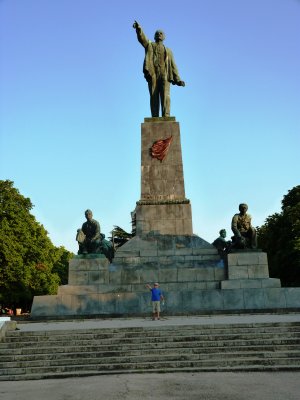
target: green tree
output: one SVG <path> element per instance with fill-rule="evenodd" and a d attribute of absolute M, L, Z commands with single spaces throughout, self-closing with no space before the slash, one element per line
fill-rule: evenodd
<path fill-rule="evenodd" d="M 129 241 L 134 235 L 134 234 L 126 232 L 125 230 L 118 226 L 114 226 L 114 228 L 112 231 L 112 236 L 108 238 L 113 242 L 114 246 L 116 249 L 120 247 Z"/>
<path fill-rule="evenodd" d="M 131 222 L 132 228 L 131 233 L 125 231 L 125 230 L 118 226 L 114 225 L 114 229 L 112 231 L 112 236 L 108 239 L 113 242 L 114 248 L 116 249 L 124 245 L 125 244 L 136 235 L 136 211 L 134 210 L 131 214 Z"/>
<path fill-rule="evenodd" d="M 62 246 L 60 247 L 56 247 L 53 252 L 53 266 L 52 273 L 55 273 L 59 275 L 61 285 L 64 285 L 68 283 L 68 267 L 70 259 L 72 258 L 74 254 L 73 253 L 68 251 Z"/>
<path fill-rule="evenodd" d="M 66 263 L 71 254 L 62 248 L 56 248 L 52 243 L 48 236 L 47 232 L 41 224 L 37 222 L 35 218 L 29 211 L 34 207 L 29 198 L 22 196 L 17 189 L 13 187 L 13 182 L 8 180 L 2 181 L 1 179 L 0 184 L 0 304 L 24 308 L 29 308 L 34 295 L 51 294 L 55 294 L 61 281 L 65 279 L 65 270 L 68 268 Z"/>
<path fill-rule="evenodd" d="M 270 276 L 280 278 L 283 286 L 300 286 L 300 185 L 293 187 L 283 198 L 282 203 L 282 209 L 281 213 L 276 213 L 270 216 L 266 219 L 265 224 L 258 228 L 258 246 L 268 253 Z"/>

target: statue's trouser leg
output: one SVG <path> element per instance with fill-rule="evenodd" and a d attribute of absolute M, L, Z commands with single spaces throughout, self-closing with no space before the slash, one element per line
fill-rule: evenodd
<path fill-rule="evenodd" d="M 253 249 L 257 248 L 257 239 L 256 230 L 252 228 L 251 230 L 250 228 L 250 234 L 251 246 Z"/>
<path fill-rule="evenodd" d="M 79 246 L 79 250 L 80 254 L 84 254 L 88 253 L 88 244 L 85 242 L 83 243 Z"/>
<path fill-rule="evenodd" d="M 148 82 L 148 86 L 150 95 L 150 103 L 151 113 L 152 117 L 159 117 L 159 90 L 156 78 L 155 77 L 151 80 L 153 81 Z"/>
<path fill-rule="evenodd" d="M 91 251 L 92 253 L 96 253 L 96 254 L 101 252 L 101 241 L 102 240 L 98 239 L 97 240 L 91 243 Z"/>
<path fill-rule="evenodd" d="M 84 245 L 79 243 L 79 245 L 78 254 L 82 254 L 88 251 L 86 250 Z"/>
<path fill-rule="evenodd" d="M 162 116 L 164 117 L 166 117 L 170 116 L 170 82 L 164 79 L 161 79 L 159 83 L 159 87 L 161 102 L 162 112 Z"/>

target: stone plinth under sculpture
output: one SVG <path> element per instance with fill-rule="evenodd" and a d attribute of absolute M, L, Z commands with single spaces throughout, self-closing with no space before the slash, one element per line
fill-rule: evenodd
<path fill-rule="evenodd" d="M 185 191 L 183 169 L 181 146 L 179 123 L 175 121 L 175 118 L 168 118 L 146 118 L 142 125 L 141 140 L 141 199 L 137 202 L 136 211 L 136 228 L 137 236 L 141 236 L 150 232 L 156 232 L 162 235 L 193 235 L 191 205 L 189 200 L 185 196 Z M 150 152 L 152 146 L 156 141 L 171 138 L 173 138 L 165 158 L 161 161 L 151 156 Z"/>
<path fill-rule="evenodd" d="M 118 250 L 112 264 L 103 255 L 75 256 L 69 263 L 69 284 L 59 288 L 57 296 L 35 296 L 31 314 L 33 318 L 58 316 L 121 315 L 143 315 L 151 312 L 149 291 L 145 287 L 145 283 L 159 281 L 167 302 L 163 312 L 170 315 L 194 313 L 229 312 L 246 310 L 250 311 L 295 308 L 300 308 L 300 288 L 281 288 L 279 279 L 269 279 L 267 257 L 264 252 L 246 251 L 229 254 L 227 269 L 214 246 L 193 233 L 191 205 L 185 194 L 179 125 L 172 116 L 168 118 L 146 118 L 142 125 L 141 154 L 141 197 L 136 206 L 136 236 Z M 155 142 L 171 138 L 172 140 L 163 162 L 151 156 L 151 148 Z"/>
<path fill-rule="evenodd" d="M 261 270 L 255 264 L 258 253 L 252 253 L 237 254 L 236 260 L 242 263 L 245 255 L 248 259 L 246 269 L 251 272 L 251 278 L 238 278 L 239 274 L 245 275 L 245 266 L 238 267 L 231 279 L 226 279 L 226 273 L 224 269 L 219 267 L 216 260 L 213 266 L 212 260 L 203 260 L 201 265 L 196 260 L 193 266 L 189 259 L 189 267 L 172 263 L 165 265 L 175 257 L 167 256 L 159 256 L 160 261 L 164 260 L 165 264 L 155 263 L 151 265 L 148 256 L 136 256 L 136 265 L 133 259 L 126 254 L 121 254 L 113 264 L 109 264 L 108 260 L 103 257 L 81 259 L 77 257 L 70 261 L 69 278 L 69 284 L 59 287 L 57 295 L 35 296 L 31 314 L 33 318 L 75 316 L 91 316 L 144 315 L 151 312 L 149 294 L 145 287 L 145 282 L 159 280 L 166 296 L 166 304 L 163 312 L 169 315 L 194 314 L 220 312 L 267 311 L 300 308 L 300 288 L 281 288 L 279 280 L 267 278 L 264 265 Z M 203 258 L 210 258 L 208 252 L 204 251 Z M 260 257 L 266 258 L 266 253 L 259 253 Z"/>

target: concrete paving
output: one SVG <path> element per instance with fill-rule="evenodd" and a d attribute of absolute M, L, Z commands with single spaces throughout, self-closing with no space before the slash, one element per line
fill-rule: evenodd
<path fill-rule="evenodd" d="M 146 400 L 150 399 L 161 400 L 200 400 L 298 400 L 300 391 L 300 372 L 218 372 L 206 373 L 122 374 L 90 377 L 24 381 L 4 381 L 0 383 L 0 400 L 22 400 L 26 399 L 35 400 L 130 400 Z M 265 322 L 300 322 L 300 314 L 296 313 L 286 314 L 258 314 L 164 317 L 158 321 L 153 321 L 149 318 L 125 318 L 76 320 L 35 322 L 18 321 L 17 326 L 21 331 L 80 329 L 163 326 L 191 325 L 256 323 Z"/>
<path fill-rule="evenodd" d="M 150 399 L 161 400 L 240 400 L 299 400 L 300 384 L 300 372 L 234 373 L 217 373 L 191 373 L 141 374 L 98 376 L 82 378 L 69 378 L 57 380 L 1 382 L 0 387 L 0 396 L 1 400 L 86 400 L 146 400 Z"/>
<path fill-rule="evenodd" d="M 251 323 L 257 323 L 292 322 L 300 322 L 300 313 L 295 313 L 269 314 L 246 314 L 199 316 L 170 316 L 166 317 L 162 316 L 160 320 L 152 321 L 151 317 L 145 318 L 115 318 L 74 320 L 54 321 L 32 322 L 24 322 L 22 321 L 17 323 L 17 328 L 23 331 L 63 330 L 74 329 L 97 329 L 135 327 L 150 327 L 188 325 L 232 324 Z"/>

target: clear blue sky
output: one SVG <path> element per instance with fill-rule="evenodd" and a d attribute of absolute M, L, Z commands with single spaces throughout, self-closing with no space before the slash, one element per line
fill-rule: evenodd
<path fill-rule="evenodd" d="M 54 244 L 77 252 L 75 233 L 83 222 L 85 209 L 90 208 L 107 237 L 115 224 L 130 231 L 130 214 L 140 196 L 140 125 L 150 115 L 148 91 L 142 72 L 144 50 L 138 42 L 132 24 L 136 18 L 151 40 L 158 27 L 166 32 L 165 45 L 172 49 L 182 79 L 186 81 L 186 87 L 171 87 L 171 113 L 180 124 L 183 156 L 186 196 L 191 200 L 194 232 L 210 242 L 216 238 L 220 229 L 225 228 L 230 236 L 230 221 L 240 202 L 248 203 L 254 226 L 261 225 L 269 215 L 280 211 L 282 197 L 293 187 L 299 184 L 300 120 L 300 2 L 296 0 L 167 0 L 155 2 L 112 0 L 0 0 L 0 133 L 0 178 L 14 181 L 15 187 L 35 205 L 32 212 L 47 230 Z"/>

